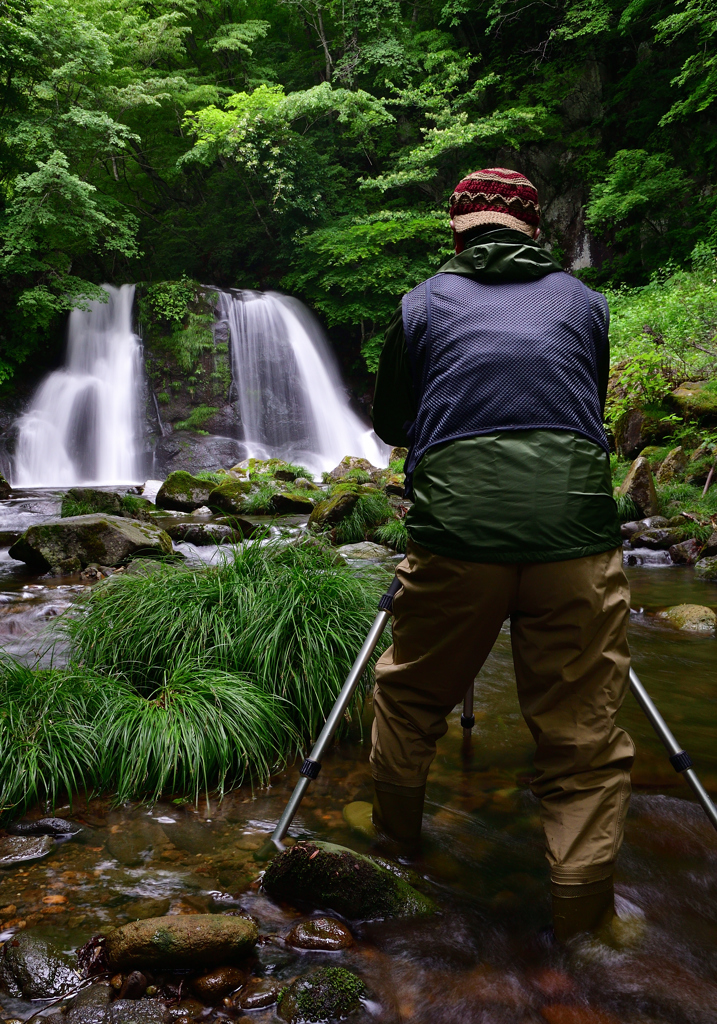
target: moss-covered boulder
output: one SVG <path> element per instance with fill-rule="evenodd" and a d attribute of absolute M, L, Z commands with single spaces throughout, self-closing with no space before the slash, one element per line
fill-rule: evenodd
<path fill-rule="evenodd" d="M 221 964 L 233 964 L 245 957 L 256 945 L 258 934 L 256 924 L 248 918 L 216 914 L 197 914 L 193 915 L 174 915 L 135 921 L 112 930 L 106 937 L 105 944 L 107 959 L 111 969 L 122 970 L 137 968 L 188 968 Z"/>
<path fill-rule="evenodd" d="M 242 531 L 229 524 L 188 522 L 173 524 L 167 528 L 167 532 L 173 541 L 189 543 L 198 546 L 241 543 L 245 536 L 250 536 L 256 529 L 253 524 L 246 522 L 247 532 Z M 239 522 L 235 518 L 232 523 Z"/>
<path fill-rule="evenodd" d="M 40 572 L 51 571 L 58 574 L 75 572 L 93 563 L 109 566 L 120 565 L 133 555 L 159 556 L 172 554 L 172 541 L 165 531 L 152 524 L 138 522 L 110 515 L 96 514 L 48 520 L 30 527 L 10 549 L 10 556 L 24 562 Z"/>
<path fill-rule="evenodd" d="M 359 494 L 355 490 L 350 492 L 340 493 L 316 504 L 311 513 L 308 526 L 318 530 L 329 529 L 336 525 L 351 514 L 359 498 Z"/>
<path fill-rule="evenodd" d="M 685 632 L 707 635 L 714 635 L 717 622 L 717 616 L 713 610 L 705 606 L 690 604 L 681 604 L 669 608 L 660 613 L 658 617 L 666 619 L 672 626 Z"/>
<path fill-rule="evenodd" d="M 405 478 L 404 474 L 390 474 L 387 478 L 383 488 L 386 494 L 402 497 L 404 495 L 405 487 Z"/>
<path fill-rule="evenodd" d="M 217 510 L 230 515 L 236 515 L 244 511 L 247 496 L 251 490 L 251 483 L 247 480 L 231 479 L 212 489 L 208 495 L 205 503 L 213 510 Z"/>
<path fill-rule="evenodd" d="M 683 480 L 688 463 L 688 457 L 686 452 L 682 446 L 678 446 L 671 450 L 661 464 L 656 476 L 656 483 L 662 485 L 670 483 L 676 480 Z"/>
<path fill-rule="evenodd" d="M 663 528 L 648 528 L 640 531 L 633 535 L 631 539 L 632 548 L 645 547 L 654 550 L 665 550 L 680 543 L 689 536 L 689 531 L 682 527 L 672 528 L 667 527 Z"/>
<path fill-rule="evenodd" d="M 717 555 L 701 558 L 695 565 L 695 573 L 696 577 L 704 581 L 711 582 L 717 582 Z"/>
<path fill-rule="evenodd" d="M 297 514 L 306 515 L 310 515 L 314 508 L 314 504 L 309 498 L 297 493 L 280 492 L 271 496 L 270 505 L 272 512 L 277 515 Z"/>
<path fill-rule="evenodd" d="M 717 422 L 717 380 L 708 381 L 688 381 L 683 383 L 671 393 L 672 402 L 680 414 L 686 418 L 697 418 L 707 423 Z"/>
<path fill-rule="evenodd" d="M 321 967 L 306 977 L 298 979 L 280 992 L 278 1003 L 278 1014 L 290 1024 L 301 1024 L 301 1022 L 320 1022 L 342 1020 L 359 1008 L 361 998 L 365 992 L 364 982 L 351 972 L 341 967 Z"/>
<path fill-rule="evenodd" d="M 646 516 L 657 515 L 659 508 L 653 475 L 647 458 L 638 457 L 634 461 L 619 491 L 620 495 L 626 495 L 631 499 L 641 515 Z"/>
<path fill-rule="evenodd" d="M 166 510 L 190 512 L 208 503 L 209 494 L 217 487 L 215 482 L 200 480 L 185 471 L 171 472 L 160 488 L 156 498 L 156 503 L 158 507 Z"/>
<path fill-rule="evenodd" d="M 10 497 L 11 491 L 11 487 L 9 483 L 0 472 L 0 500 L 6 500 Z"/>
<path fill-rule="evenodd" d="M 365 472 L 370 476 L 380 471 L 366 459 L 357 457 L 345 456 L 341 461 L 328 475 L 331 481 L 336 481 L 343 478 L 352 470 L 359 470 Z"/>
<path fill-rule="evenodd" d="M 406 882 L 368 857 L 337 845 L 320 842 L 301 842 L 283 852 L 271 862 L 264 876 L 263 887 L 270 896 L 284 901 L 297 902 L 317 908 L 332 909 L 347 919 L 369 919 L 430 914 L 436 910 L 433 901 L 419 892 Z"/>
<path fill-rule="evenodd" d="M 122 512 L 122 495 L 113 491 L 105 491 L 98 488 L 82 487 L 76 487 L 70 489 L 63 497 L 60 516 L 64 518 L 97 513 L 101 513 L 120 516 Z"/>

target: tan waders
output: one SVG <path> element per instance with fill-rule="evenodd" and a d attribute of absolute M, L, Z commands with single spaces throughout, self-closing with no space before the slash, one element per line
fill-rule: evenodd
<path fill-rule="evenodd" d="M 371 763 L 376 789 L 374 819 L 382 833 L 403 842 L 418 838 L 424 788 L 438 739 L 446 733 L 446 717 L 463 698 L 492 648 L 505 619 L 509 617 L 518 695 L 522 713 L 536 743 L 535 766 L 539 773 L 530 787 L 539 800 L 551 872 L 556 934 L 563 941 L 579 931 L 596 929 L 613 914 L 612 871 L 621 842 L 630 792 L 630 772 L 635 750 L 629 737 L 614 721 L 628 688 L 629 654 L 626 637 L 630 598 L 619 549 L 582 558 L 549 563 L 508 564 L 474 563 L 439 556 L 413 544 L 396 571 L 402 585 L 394 600 L 393 644 L 377 662 Z"/>

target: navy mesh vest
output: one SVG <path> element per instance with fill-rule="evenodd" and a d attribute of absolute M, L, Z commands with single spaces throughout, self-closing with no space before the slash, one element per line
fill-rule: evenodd
<path fill-rule="evenodd" d="M 431 447 L 451 440 L 502 431 L 541 429 L 574 431 L 608 450 L 598 387 L 598 355 L 607 344 L 608 310 L 605 298 L 562 271 L 528 282 L 486 283 L 454 273 L 439 273 L 416 287 L 403 298 L 403 323 L 418 409 L 416 420 L 408 432 L 412 442 L 406 465 L 407 483 L 420 459 Z"/>

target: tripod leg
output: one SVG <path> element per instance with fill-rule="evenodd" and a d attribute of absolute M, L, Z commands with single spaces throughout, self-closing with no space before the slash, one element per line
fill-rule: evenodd
<path fill-rule="evenodd" d="M 474 704 L 474 694 L 475 682 L 472 682 L 464 697 L 463 710 L 461 717 L 461 725 L 463 729 L 463 734 L 464 740 L 469 740 L 471 736 L 471 732 L 475 725 Z"/>
<path fill-rule="evenodd" d="M 689 754 L 681 748 L 649 695 L 633 669 L 630 669 L 630 689 L 660 739 L 668 751 L 671 764 L 676 771 L 684 775 L 713 826 L 717 829 L 717 809 L 692 767 L 693 763 Z"/>

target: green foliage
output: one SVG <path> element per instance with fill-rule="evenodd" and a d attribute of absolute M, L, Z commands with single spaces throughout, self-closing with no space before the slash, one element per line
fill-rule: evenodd
<path fill-rule="evenodd" d="M 620 522 L 629 522 L 634 521 L 640 518 L 638 510 L 633 501 L 628 495 L 618 494 L 615 498 L 618 515 Z"/>
<path fill-rule="evenodd" d="M 714 517 L 717 513 L 717 485 L 710 488 L 706 495 L 702 496 L 703 487 L 680 482 L 675 482 L 657 487 L 657 491 L 661 514 L 671 516 L 681 512 L 686 512 L 699 517 Z M 711 532 L 715 529 L 710 522 Z M 707 539 L 703 536 L 699 539 Z"/>
<path fill-rule="evenodd" d="M 70 517 L 94 514 L 97 510 L 95 506 L 92 502 L 77 500 L 68 496 L 63 498 L 61 509 L 61 517 L 65 518 Z"/>
<path fill-rule="evenodd" d="M 178 421 L 175 425 L 175 430 L 197 430 L 202 427 L 211 417 L 219 411 L 217 407 L 212 407 L 204 405 L 200 405 L 192 410 L 188 418 L 182 421 Z"/>
<path fill-rule="evenodd" d="M 384 492 L 373 492 L 360 495 L 357 502 L 349 516 L 340 521 L 335 528 L 336 538 L 339 543 L 356 543 L 366 539 L 368 533 L 372 531 L 378 526 L 393 517 L 393 510 Z M 334 494 L 341 490 L 341 487 L 334 489 Z"/>

